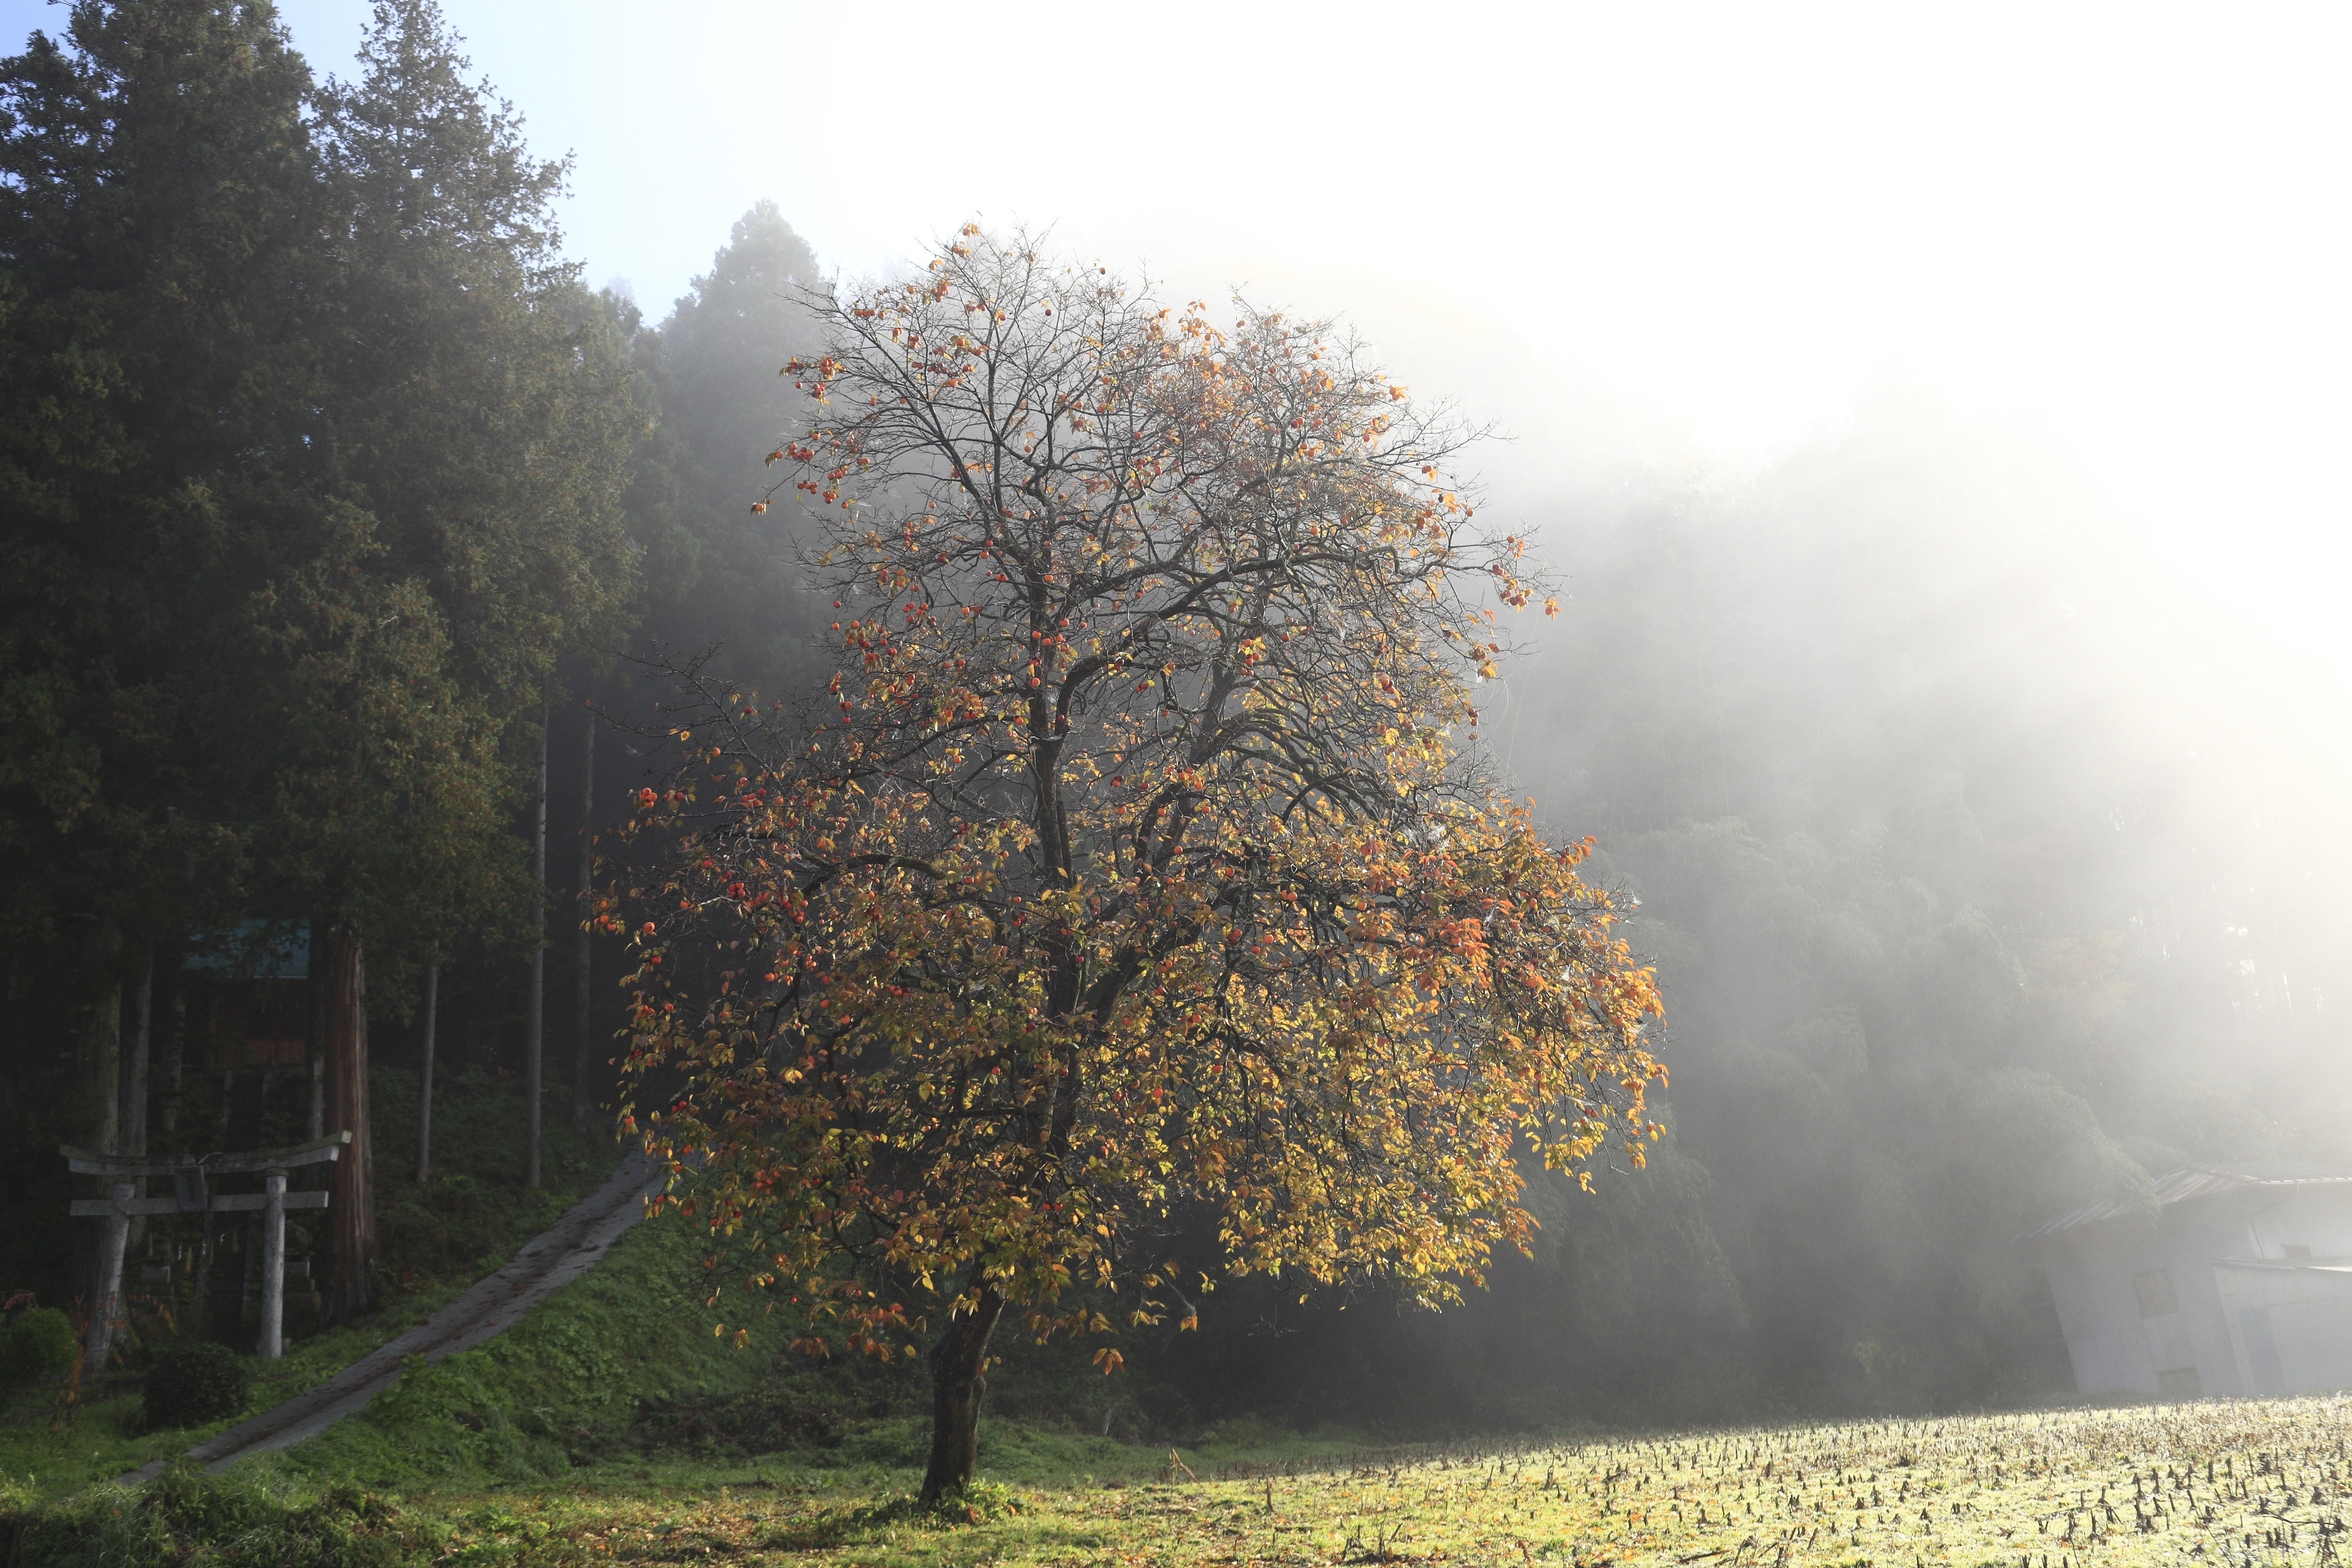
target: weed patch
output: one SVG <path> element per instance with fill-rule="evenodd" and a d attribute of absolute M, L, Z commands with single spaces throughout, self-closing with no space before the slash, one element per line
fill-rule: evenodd
<path fill-rule="evenodd" d="M 14 1548 L 7 1561 L 58 1568 L 128 1564 L 166 1568 L 229 1563 L 268 1563 L 274 1568 L 386 1568 L 424 1560 L 444 1530 L 408 1514 L 390 1500 L 352 1488 L 306 1489 L 253 1475 L 209 1476 L 192 1466 L 179 1465 L 141 1489 L 98 1486 L 63 1502 L 38 1503 L 24 1491 L 0 1491 L 0 1543 Z"/>

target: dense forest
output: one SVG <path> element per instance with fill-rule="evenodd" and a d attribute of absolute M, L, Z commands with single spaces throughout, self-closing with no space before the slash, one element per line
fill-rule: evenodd
<path fill-rule="evenodd" d="M 538 1085 L 546 1120 L 609 1133 L 624 954 L 582 908 L 639 789 L 673 768 L 671 669 L 787 703 L 816 693 L 836 660 L 809 515 L 768 468 L 802 410 L 784 365 L 820 351 L 834 278 L 772 203 L 740 216 L 691 289 L 659 315 L 584 284 L 554 221 L 567 166 L 536 155 L 429 0 L 382 0 L 353 81 L 315 77 L 266 6 L 85 0 L 0 71 L 0 926 L 9 955 L 0 1042 L 1 1288 L 72 1308 L 94 1279 L 57 1145 L 134 1152 L 209 1148 L 236 1112 L 291 1138 L 354 1126 L 320 1244 L 324 1315 L 350 1321 L 380 1304 L 373 1189 L 407 1178 L 407 1150 L 369 1144 L 372 1075 L 418 1072 L 429 994 L 439 1077 Z M 1832 432 L 1736 480 L 1685 465 L 1558 475 L 1513 450 L 1483 504 L 1523 518 L 1562 590 L 1559 617 L 1517 623 L 1480 725 L 1484 757 L 1559 841 L 1596 837 L 1589 879 L 1614 890 L 1664 1000 L 1658 1142 L 1640 1169 L 1599 1152 L 1577 1173 L 1527 1168 L 1534 1240 L 1443 1311 L 1391 1293 L 1235 1279 L 1198 1302 L 1198 1333 L 1135 1330 L 1117 1410 L 1136 1433 L 1241 1415 L 1409 1427 L 1972 1406 L 2061 1395 L 2072 1384 L 2028 1228 L 2093 1197 L 2147 1201 L 2152 1177 L 2194 1160 L 2347 1157 L 2336 1012 L 2343 922 L 2315 879 L 2344 837 L 2320 802 L 2345 768 L 2333 694 L 2270 676 L 2069 479 L 2065 459 L 1893 390 Z M 224 985 L 307 953 L 299 1046 L 269 1073 L 235 1056 Z M 1019 1349 L 995 1398 L 1059 1387 L 1055 1350 Z M 538 1114 L 512 1129 L 520 1177 L 540 1173 Z M 1525 385 L 1463 389 L 1507 413 Z M 1213 1236 L 1174 1243 L 1213 1272 Z"/>
<path fill-rule="evenodd" d="M 541 889 L 577 877 L 586 768 L 633 775 L 626 742 L 593 754 L 589 703 L 633 720 L 645 706 L 625 662 L 633 648 L 717 643 L 763 680 L 790 682 L 809 657 L 788 544 L 747 528 L 776 380 L 814 263 L 772 208 L 748 214 L 716 270 L 658 331 L 625 300 L 590 292 L 561 253 L 552 214 L 565 168 L 531 157 L 510 110 L 473 84 L 435 6 L 383 10 L 352 82 L 314 79 L 265 7 L 89 6 L 8 63 L 6 733 L 6 917 L 11 940 L 8 1145 L 28 1183 L 18 1235 L 42 1238 L 19 1267 L 48 1294 L 67 1294 L 55 1144 L 133 1151 L 173 1130 L 183 1097 L 215 1101 L 203 973 L 251 973 L 272 946 L 307 947 L 316 963 L 303 1063 L 275 1077 L 298 1122 L 365 1125 L 370 1040 L 409 1040 L 428 971 L 448 1020 L 445 1062 L 503 1061 L 530 1012 L 512 965 L 550 927 Z M 570 1090 L 587 1031 L 584 941 L 548 941 L 559 1080 Z M 327 1243 L 331 1314 L 373 1304 L 368 1237 L 337 1233 Z M 551 799 L 558 857 L 531 847 Z"/>

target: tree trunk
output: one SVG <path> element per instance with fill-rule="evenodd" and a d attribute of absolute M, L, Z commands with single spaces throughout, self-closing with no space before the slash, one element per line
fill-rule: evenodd
<path fill-rule="evenodd" d="M 433 1089 L 436 1037 L 438 966 L 436 963 L 427 964 L 425 980 L 419 1089 L 418 1143 L 415 1179 L 420 1185 L 429 1181 Z"/>
<path fill-rule="evenodd" d="M 978 1419 L 985 1386 L 984 1366 L 988 1343 L 1006 1303 L 992 1287 L 982 1284 L 976 1307 L 951 1319 L 929 1354 L 934 1384 L 934 1421 L 931 1453 L 921 1493 L 921 1500 L 928 1504 L 971 1481 L 976 1467 Z"/>
<path fill-rule="evenodd" d="M 573 1131 L 586 1136 L 593 1121 L 592 1026 L 592 937 L 589 924 L 592 913 L 593 775 L 596 722 L 592 679 L 585 710 L 582 752 L 582 795 L 576 863 L 577 906 L 574 987 L 575 1053 L 571 1110 Z"/>
<path fill-rule="evenodd" d="M 154 963 L 153 942 L 144 943 L 138 966 L 138 978 L 130 990 L 131 1017 L 121 1046 L 119 1152 L 141 1156 L 148 1152 L 148 1124 Z"/>
<path fill-rule="evenodd" d="M 315 919 L 310 924 L 307 961 L 309 1015 L 306 1060 L 310 1089 L 305 1138 L 311 1142 L 324 1135 L 326 1116 L 326 1086 L 329 1058 L 329 1005 L 326 975 L 327 954 L 332 940 L 328 923 Z"/>
<path fill-rule="evenodd" d="M 187 984 L 184 964 L 184 946 L 176 942 L 167 949 L 168 959 L 163 971 L 167 979 L 164 1032 L 161 1064 L 159 1101 L 162 1131 L 167 1142 L 174 1137 L 184 1094 L 185 1055 Z"/>
<path fill-rule="evenodd" d="M 530 962 L 525 1049 L 525 1089 L 527 1105 L 526 1184 L 534 1189 L 541 1184 L 541 1100 L 544 996 L 547 811 L 548 798 L 548 712 L 543 708 L 537 789 L 532 877 L 538 903 Z"/>
<path fill-rule="evenodd" d="M 96 1152 L 118 1153 L 120 1131 L 121 985 L 117 968 L 120 941 L 111 928 L 101 923 L 92 928 L 84 944 L 84 963 L 95 982 L 91 1003 L 74 1048 L 76 1115 L 88 1117 L 79 1141 Z M 89 1311 L 98 1310 L 102 1286 L 104 1222 L 86 1220 L 72 1226 L 71 1258 L 74 1295 Z M 105 1196 L 106 1184 L 100 1178 L 73 1177 L 70 1183 L 75 1198 Z"/>
<path fill-rule="evenodd" d="M 141 945 L 136 981 L 130 988 L 131 1016 L 121 1042 L 119 1152 L 144 1156 L 149 1151 L 149 1104 L 154 971 L 154 944 L 151 939 Z M 147 1229 L 146 1215 L 131 1217 L 127 1245 L 135 1252 L 143 1244 Z M 148 1196 L 144 1177 L 132 1179 L 133 1197 Z"/>
<path fill-rule="evenodd" d="M 118 942 L 110 929 L 100 928 L 86 944 L 85 959 L 97 973 L 98 984 L 79 1043 L 76 1066 L 79 1088 L 91 1119 L 87 1145 L 97 1152 L 120 1152 L 121 1076 L 121 1023 L 122 984 L 116 970 Z"/>
<path fill-rule="evenodd" d="M 331 925 L 324 955 L 313 952 L 313 984 L 323 987 L 330 1131 L 350 1131 L 353 1141 L 331 1166 L 330 1205 L 326 1213 L 327 1264 L 323 1292 L 325 1314 L 330 1321 L 348 1321 L 377 1305 L 375 1272 L 378 1248 L 373 1195 L 363 937 L 355 921 L 346 919 Z"/>

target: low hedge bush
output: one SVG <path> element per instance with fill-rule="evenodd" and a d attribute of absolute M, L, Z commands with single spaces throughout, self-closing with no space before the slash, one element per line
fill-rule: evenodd
<path fill-rule="evenodd" d="M 160 1356 L 145 1380 L 145 1417 L 150 1429 L 201 1426 L 239 1413 L 247 1403 L 251 1379 L 243 1360 L 226 1346 L 209 1342 L 200 1342 L 172 1350 Z"/>

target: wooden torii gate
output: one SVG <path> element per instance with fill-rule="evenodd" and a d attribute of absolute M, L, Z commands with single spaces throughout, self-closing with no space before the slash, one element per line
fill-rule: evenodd
<path fill-rule="evenodd" d="M 260 1211 L 263 1245 L 259 1331 L 255 1353 L 269 1360 L 282 1356 L 285 1212 L 289 1209 L 326 1209 L 328 1192 L 287 1192 L 287 1173 L 293 1168 L 335 1161 L 352 1140 L 350 1131 L 340 1131 L 310 1142 L 276 1149 L 195 1157 L 108 1154 L 60 1145 L 73 1173 L 116 1177 L 110 1198 L 74 1199 L 69 1211 L 74 1217 L 104 1217 L 107 1223 L 100 1257 L 100 1294 L 91 1317 L 84 1363 L 86 1375 L 102 1371 L 121 1308 L 121 1289 L 131 1216 Z M 263 1173 L 263 1194 L 208 1194 L 208 1175 Z M 172 1196 L 138 1197 L 136 1177 L 171 1176 L 175 1188 Z"/>

